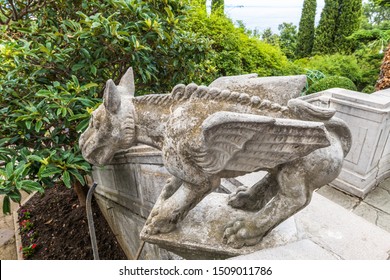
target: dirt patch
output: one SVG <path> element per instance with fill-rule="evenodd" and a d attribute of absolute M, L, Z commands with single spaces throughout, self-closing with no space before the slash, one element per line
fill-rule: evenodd
<path fill-rule="evenodd" d="M 90 238 L 85 208 L 79 206 L 77 197 L 73 190 L 65 188 L 64 186 L 57 186 L 46 190 L 44 195 L 37 194 L 26 203 L 19 211 L 19 221 L 21 224 L 22 233 L 21 231 L 22 242 L 25 254 L 25 258 L 37 260 L 88 260 L 93 259 L 93 255 Z M 92 202 L 92 207 L 100 258 L 104 260 L 126 260 L 126 257 L 115 238 L 112 232 L 100 211 L 94 198 Z"/>

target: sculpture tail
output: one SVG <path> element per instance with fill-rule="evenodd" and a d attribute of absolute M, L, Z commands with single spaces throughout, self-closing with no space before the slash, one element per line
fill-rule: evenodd
<path fill-rule="evenodd" d="M 288 107 L 293 113 L 298 118 L 302 120 L 315 121 L 319 121 L 321 122 L 329 120 L 333 117 L 336 112 L 336 110 L 335 109 L 327 108 L 322 108 L 314 105 L 302 100 L 298 99 L 291 99 L 288 103 Z"/>
<path fill-rule="evenodd" d="M 352 143 L 352 136 L 350 130 L 347 125 L 344 121 L 338 118 L 334 117 L 336 110 L 331 108 L 324 108 L 318 107 L 305 101 L 298 99 L 293 99 L 288 102 L 288 107 L 298 119 L 310 121 L 314 121 L 323 122 L 328 130 L 336 134 L 339 138 L 341 142 L 342 148 L 345 156 L 347 155 L 351 147 Z"/>

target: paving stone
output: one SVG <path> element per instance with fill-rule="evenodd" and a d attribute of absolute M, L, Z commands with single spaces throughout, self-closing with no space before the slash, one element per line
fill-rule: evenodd
<path fill-rule="evenodd" d="M 323 196 L 341 206 L 349 210 L 352 210 L 360 201 L 360 199 L 356 197 L 346 194 L 330 186 L 326 185 L 318 190 L 317 193 L 318 193 Z"/>
<path fill-rule="evenodd" d="M 0 229 L 0 246 L 2 246 L 9 243 L 13 243 L 14 239 L 14 232 L 13 230 L 5 229 Z"/>
<path fill-rule="evenodd" d="M 390 215 L 379 210 L 375 208 L 374 208 L 366 203 L 363 202 L 353 210 L 353 213 L 357 215 L 362 217 L 368 221 L 376 225 L 389 232 L 390 232 Z"/>
<path fill-rule="evenodd" d="M 388 190 L 382 187 L 377 187 L 371 192 L 370 192 L 364 200 L 367 204 L 371 205 L 381 210 L 386 213 L 390 214 L 390 190 Z"/>
<path fill-rule="evenodd" d="M 336 255 L 343 259 L 350 260 L 384 260 L 388 259 L 390 250 L 390 233 L 384 230 L 338 205 L 314 192 L 312 201 L 306 208 L 296 214 L 295 218 L 299 232 L 303 232 L 308 234 L 304 237 L 309 238 L 327 250 L 331 251 Z"/>
<path fill-rule="evenodd" d="M 1 246 L 0 251 L 0 260 L 17 260 L 17 256 L 15 244 L 13 243 L 11 244 L 7 244 L 3 246 Z"/>
<path fill-rule="evenodd" d="M 387 179 L 381 182 L 378 187 L 379 187 L 386 190 L 390 191 L 390 178 L 387 178 Z"/>
<path fill-rule="evenodd" d="M 312 241 L 308 239 L 304 239 L 299 241 L 275 248 L 267 249 L 260 251 L 247 255 L 243 255 L 231 259 L 244 260 L 303 260 L 334 260 L 339 258 L 323 248 Z"/>

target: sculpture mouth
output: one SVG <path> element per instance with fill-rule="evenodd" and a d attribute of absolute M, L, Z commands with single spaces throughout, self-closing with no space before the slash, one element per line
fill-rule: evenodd
<path fill-rule="evenodd" d="M 106 165 L 110 163 L 113 157 L 112 153 L 109 153 L 105 148 L 103 145 L 102 147 L 98 147 L 93 149 L 88 149 L 90 150 L 83 153 L 83 157 L 90 163 L 94 165 L 99 166 Z"/>
<path fill-rule="evenodd" d="M 86 140 L 83 134 L 80 138 L 79 145 L 84 159 L 93 165 L 101 166 L 110 163 L 114 155 L 110 152 L 112 148 L 108 145 L 99 145 L 97 144 L 92 136 L 87 139 Z"/>

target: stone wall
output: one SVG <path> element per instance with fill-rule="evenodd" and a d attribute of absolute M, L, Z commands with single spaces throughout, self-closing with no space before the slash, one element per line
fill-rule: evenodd
<path fill-rule="evenodd" d="M 131 149 L 127 152 L 116 156 L 112 164 L 102 167 L 93 167 L 92 175 L 94 180 L 98 185 L 95 193 L 95 197 L 103 214 L 110 225 L 113 232 L 128 258 L 133 259 L 141 245 L 141 241 L 139 235 L 150 212 L 165 182 L 170 177 L 162 164 L 160 152 L 151 148 L 144 146 L 138 146 Z M 176 256 L 156 246 L 150 244 L 146 244 L 139 259 L 169 259 L 176 258 Z"/>
<path fill-rule="evenodd" d="M 338 178 L 332 184 L 332 185 L 351 194 L 361 197 L 363 197 L 384 179 L 390 176 L 390 144 L 389 140 L 390 130 L 390 89 L 376 92 L 372 94 L 366 94 L 343 89 L 334 88 L 307 96 L 301 97 L 303 99 L 318 106 L 325 107 L 330 107 L 336 109 L 336 116 L 344 120 L 349 126 L 351 130 L 353 143 L 351 150 L 345 159 L 342 171 Z"/>

